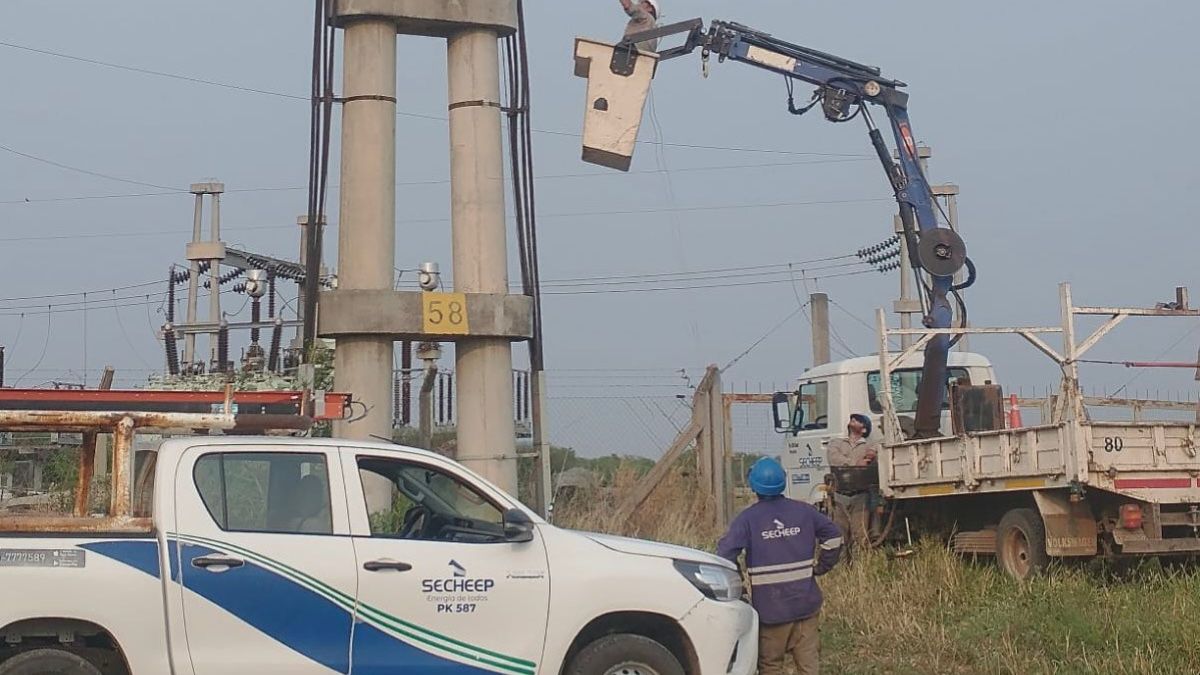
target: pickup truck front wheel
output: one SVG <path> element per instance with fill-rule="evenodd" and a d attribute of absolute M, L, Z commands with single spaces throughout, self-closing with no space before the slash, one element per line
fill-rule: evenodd
<path fill-rule="evenodd" d="M 73 653 L 59 649 L 45 648 L 23 652 L 0 664 L 0 675 L 101 675 L 101 671 L 85 659 Z"/>
<path fill-rule="evenodd" d="M 573 660 L 565 675 L 686 675 L 677 658 L 665 647 L 656 641 L 639 635 L 627 634 L 617 634 L 603 637 L 589 644 Z"/>

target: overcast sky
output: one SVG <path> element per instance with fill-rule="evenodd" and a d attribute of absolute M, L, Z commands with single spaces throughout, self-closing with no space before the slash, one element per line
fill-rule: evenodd
<path fill-rule="evenodd" d="M 3 248 L 0 342 L 8 348 L 8 384 L 82 379 L 86 356 L 89 382 L 108 363 L 131 385 L 163 362 L 152 329 L 162 324 L 161 285 L 113 292 L 103 290 L 165 279 L 169 265 L 182 260 L 193 212 L 188 183 L 215 178 L 224 181 L 223 219 L 227 243 L 294 258 L 298 245 L 295 218 L 306 206 L 306 184 L 311 8 L 295 0 L 111 3 L 8 0 L 0 35 L 0 146 L 0 244 Z M 700 281 L 577 286 L 548 284 L 545 302 L 547 360 L 556 397 L 611 396 L 671 397 L 684 391 L 674 369 L 687 368 L 694 382 L 705 364 L 729 362 L 797 308 L 797 298 L 819 288 L 837 301 L 833 314 L 842 352 L 870 353 L 876 341 L 864 323 L 896 296 L 898 277 L 873 273 L 812 282 L 802 278 L 862 269 L 811 270 L 811 260 L 845 255 L 890 236 L 894 203 L 861 124 L 831 125 L 816 115 L 797 119 L 787 113 L 783 79 L 736 63 L 715 64 L 703 80 L 698 55 L 664 64 L 659 71 L 643 140 L 628 176 L 579 162 L 584 82 L 572 76 L 573 37 L 617 38 L 625 24 L 617 0 L 528 0 L 534 125 L 535 133 L 542 276 L 547 279 L 732 270 L 689 277 Z M 787 0 L 665 2 L 666 22 L 701 17 L 739 21 L 795 42 L 882 67 L 884 74 L 908 82 L 915 135 L 933 148 L 931 179 L 959 184 L 961 229 L 981 275 L 968 300 L 973 323 L 1042 325 L 1058 321 L 1057 283 L 1070 280 L 1079 303 L 1151 305 L 1196 282 L 1194 206 L 1199 149 L 1191 113 L 1200 102 L 1191 69 L 1200 59 L 1196 3 L 1087 1 L 805 3 Z M 397 268 L 435 259 L 449 271 L 448 164 L 444 121 L 446 101 L 444 41 L 403 37 L 399 50 L 399 110 L 398 154 Z M 1128 324 L 1090 355 L 1101 359 L 1193 360 L 1200 340 L 1200 321 L 1185 319 Z M 808 326 L 799 315 L 731 367 L 726 381 L 764 387 L 794 379 L 811 360 Z M 1056 383 L 1053 367 L 1024 344 L 1007 337 L 971 343 L 992 358 L 1009 390 Z M 1195 395 L 1193 372 L 1160 370 L 1143 373 L 1130 387 Z M 1114 390 L 1137 372 L 1095 365 L 1085 371 L 1085 385 Z M 246 91 L 97 65 L 33 49 L 298 97 Z M 82 297 L 8 300 L 87 290 L 89 310 L 80 312 Z M 644 292 L 610 291 L 681 285 L 722 287 Z M 763 266 L 793 263 L 793 276 Z M 603 379 L 595 369 L 631 369 Z"/>

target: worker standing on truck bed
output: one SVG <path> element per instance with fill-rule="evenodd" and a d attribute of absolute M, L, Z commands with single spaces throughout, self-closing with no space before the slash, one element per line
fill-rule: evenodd
<path fill-rule="evenodd" d="M 872 429 L 871 419 L 865 415 L 856 413 L 849 416 L 846 437 L 833 439 L 828 444 L 827 455 L 830 466 L 834 472 L 833 519 L 848 536 L 850 545 L 855 549 L 869 542 L 868 527 L 870 488 L 865 482 L 877 456 L 877 447 L 869 439 Z"/>
<path fill-rule="evenodd" d="M 625 30 L 624 36 L 627 37 L 632 34 L 650 30 L 656 27 L 659 14 L 658 0 L 619 0 L 626 13 L 630 18 Z M 657 51 L 658 39 L 636 43 L 637 48 L 643 51 Z"/>
<path fill-rule="evenodd" d="M 811 505 L 784 497 L 786 472 L 776 459 L 762 458 L 752 466 L 747 480 L 759 500 L 738 515 L 718 543 L 718 555 L 735 562 L 743 551 L 750 584 L 752 605 L 758 611 L 760 622 L 759 675 L 783 675 L 785 658 L 790 654 L 800 675 L 817 675 L 819 668 L 819 645 L 818 616 L 824 599 L 814 578 L 829 571 L 838 561 L 843 535 L 834 523 Z"/>

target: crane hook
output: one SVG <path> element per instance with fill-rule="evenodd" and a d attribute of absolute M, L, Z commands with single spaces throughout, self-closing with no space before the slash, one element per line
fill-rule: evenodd
<path fill-rule="evenodd" d="M 702 77 L 705 79 L 709 78 L 710 66 L 709 58 L 710 50 L 706 48 L 703 49 L 701 54 L 702 68 Z"/>

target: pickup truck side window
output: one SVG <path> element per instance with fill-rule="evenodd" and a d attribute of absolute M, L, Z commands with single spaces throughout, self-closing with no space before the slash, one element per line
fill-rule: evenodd
<path fill-rule="evenodd" d="M 384 478 L 394 486 L 391 508 L 372 511 L 369 516 L 372 537 L 378 537 L 468 543 L 504 542 L 502 510 L 468 484 L 441 470 L 417 463 L 374 457 L 361 457 L 357 460 L 361 478 L 372 475 Z"/>
<path fill-rule="evenodd" d="M 212 518 L 222 530 L 247 532 L 332 534 L 331 508 L 328 475 L 325 456 L 320 454 L 282 453 L 213 453 L 204 455 L 194 465 L 194 480 L 202 499 Z"/>
<path fill-rule="evenodd" d="M 891 371 L 891 386 L 893 402 L 897 414 L 912 414 L 916 410 L 919 386 L 922 378 L 922 369 L 904 369 Z M 870 409 L 874 413 L 882 413 L 882 406 L 878 398 L 882 390 L 880 371 L 874 371 L 867 374 L 867 383 Z M 969 372 L 964 368 L 948 368 L 947 373 L 947 384 L 956 380 L 962 384 L 970 384 Z M 948 400 L 943 400 L 943 408 L 949 408 Z"/>

